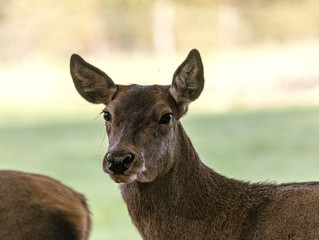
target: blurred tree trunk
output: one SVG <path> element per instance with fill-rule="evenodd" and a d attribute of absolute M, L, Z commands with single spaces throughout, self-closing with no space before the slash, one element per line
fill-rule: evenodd
<path fill-rule="evenodd" d="M 175 9 L 175 5 L 171 2 L 159 0 L 154 4 L 153 23 L 153 38 L 154 48 L 155 54 L 174 54 L 176 49 L 175 44 L 175 16 L 176 14 Z"/>

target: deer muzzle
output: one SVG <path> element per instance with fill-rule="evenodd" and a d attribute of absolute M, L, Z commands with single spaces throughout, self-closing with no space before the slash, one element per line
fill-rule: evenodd
<path fill-rule="evenodd" d="M 109 153 L 106 156 L 106 167 L 114 174 L 122 174 L 131 167 L 131 163 L 132 163 L 134 159 L 134 155 L 132 154 L 131 153 L 123 156 L 116 157 Z"/>
<path fill-rule="evenodd" d="M 111 147 L 105 156 L 103 160 L 103 169 L 105 173 L 109 174 L 112 180 L 118 183 L 128 183 L 137 180 L 138 176 L 145 170 L 145 164 L 143 159 L 136 152 L 128 150 L 128 148 L 124 148 L 127 150 L 120 150 L 117 148 L 113 148 Z"/>

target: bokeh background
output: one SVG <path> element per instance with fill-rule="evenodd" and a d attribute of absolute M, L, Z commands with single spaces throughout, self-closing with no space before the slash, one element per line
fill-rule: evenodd
<path fill-rule="evenodd" d="M 206 83 L 201 97 L 191 105 L 189 113 L 182 121 L 203 161 L 212 168 L 226 176 L 255 182 L 264 181 L 282 182 L 319 180 L 319 5 L 317 0 L 244 0 L 223 1 L 211 0 L 106 0 L 75 1 L 1 0 L 0 5 L 0 169 L 13 169 L 45 174 L 58 179 L 85 194 L 91 207 L 93 223 L 91 240 L 120 239 L 141 239 L 132 225 L 116 184 L 101 171 L 102 158 L 107 149 L 107 139 L 101 114 L 102 106 L 86 103 L 76 92 L 69 73 L 69 59 L 72 53 L 78 53 L 89 62 L 102 69 L 118 84 L 169 84 L 175 70 L 192 48 L 197 48 L 201 53 L 204 64 Z"/>

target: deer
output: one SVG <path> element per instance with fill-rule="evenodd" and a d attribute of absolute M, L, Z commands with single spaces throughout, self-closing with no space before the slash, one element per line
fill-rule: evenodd
<path fill-rule="evenodd" d="M 89 237 L 91 224 L 90 213 L 84 196 L 58 181 L 46 176 L 42 175 L 10 170 L 0 170 L 0 240 L 7 240 L 88 240 Z"/>
<path fill-rule="evenodd" d="M 117 85 L 106 73 L 82 59 L 78 54 L 72 54 L 70 61 L 70 71 L 76 89 L 81 96 L 90 103 L 104 105 L 103 113 L 108 139 L 108 149 L 102 161 L 103 170 L 112 180 L 118 184 L 132 221 L 143 240 L 185 239 L 194 240 L 212 239 L 217 240 L 248 240 L 319 239 L 319 182 L 313 182 L 276 184 L 272 183 L 252 183 L 225 177 L 205 165 L 200 159 L 181 123 L 180 119 L 187 113 L 189 105 L 199 97 L 204 87 L 204 70 L 199 50 L 193 49 L 174 73 L 171 85 Z"/>

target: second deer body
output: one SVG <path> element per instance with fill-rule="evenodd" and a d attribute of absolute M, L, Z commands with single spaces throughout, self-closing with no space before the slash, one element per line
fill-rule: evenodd
<path fill-rule="evenodd" d="M 53 179 L 46 176 L 21 172 L 0 170 L 0 240 L 88 240 L 91 226 L 90 214 L 85 197 L 67 186 Z"/>
<path fill-rule="evenodd" d="M 254 184 L 227 178 L 217 173 L 202 163 L 180 123 L 180 119 L 187 111 L 189 103 L 198 98 L 204 86 L 203 67 L 198 50 L 192 50 L 186 59 L 177 69 L 170 86 L 154 85 L 150 86 L 128 85 L 116 85 L 105 73 L 86 62 L 76 54 L 71 57 L 71 73 L 78 92 L 88 101 L 94 103 L 101 103 L 105 104 L 104 115 L 109 141 L 109 148 L 103 160 L 103 169 L 115 182 L 120 183 L 121 192 L 134 224 L 143 238 L 149 240 L 162 239 L 213 239 L 217 240 L 253 239 L 257 240 L 292 239 L 319 239 L 319 184 L 315 182 L 276 185 L 270 184 Z"/>

